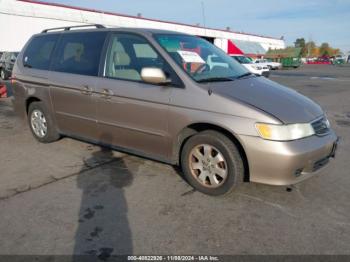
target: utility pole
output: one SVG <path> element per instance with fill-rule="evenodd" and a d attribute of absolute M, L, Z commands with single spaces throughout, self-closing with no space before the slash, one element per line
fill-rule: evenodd
<path fill-rule="evenodd" d="M 205 8 L 204 1 L 201 1 L 202 15 L 203 22 L 203 26 L 206 27 L 206 21 L 205 12 Z"/>
<path fill-rule="evenodd" d="M 308 44 L 309 42 L 308 47 L 308 52 L 307 56 L 309 59 L 310 55 L 311 49 L 310 51 L 311 48 L 312 36 L 311 32 L 309 35 L 309 39 Z"/>

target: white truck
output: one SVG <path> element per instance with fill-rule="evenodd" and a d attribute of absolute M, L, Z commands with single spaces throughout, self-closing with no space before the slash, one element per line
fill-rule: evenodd
<path fill-rule="evenodd" d="M 243 55 L 230 55 L 231 57 L 248 69 L 251 73 L 264 76 L 267 77 L 269 77 L 270 71 L 267 65 L 258 65 L 253 63 L 252 60 L 247 57 Z"/>
<path fill-rule="evenodd" d="M 253 61 L 255 62 L 253 63 L 263 66 L 267 66 L 268 68 L 273 70 L 282 68 L 282 64 L 278 62 L 275 62 L 269 61 L 266 59 L 257 59 Z"/>

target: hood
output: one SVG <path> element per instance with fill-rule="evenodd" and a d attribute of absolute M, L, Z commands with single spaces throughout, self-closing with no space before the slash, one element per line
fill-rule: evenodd
<path fill-rule="evenodd" d="M 268 113 L 286 124 L 310 122 L 323 114 L 323 111 L 320 106 L 308 98 L 293 90 L 262 77 L 250 77 L 252 78 L 240 79 L 230 82 L 217 82 L 208 84 L 213 93 L 229 98 L 233 98 L 248 104 Z"/>

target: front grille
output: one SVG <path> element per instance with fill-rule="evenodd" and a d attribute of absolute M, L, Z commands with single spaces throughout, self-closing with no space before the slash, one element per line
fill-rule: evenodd
<path fill-rule="evenodd" d="M 311 123 L 312 126 L 314 130 L 316 135 L 321 135 L 319 136 L 326 135 L 329 131 L 329 123 L 326 117 L 323 117 Z"/>

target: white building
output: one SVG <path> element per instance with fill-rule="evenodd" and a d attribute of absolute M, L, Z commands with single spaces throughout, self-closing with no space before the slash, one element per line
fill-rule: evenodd
<path fill-rule="evenodd" d="M 156 20 L 124 15 L 108 12 L 94 10 L 31 0 L 0 0 L 0 51 L 16 51 L 20 50 L 26 42 L 33 34 L 38 33 L 45 29 L 50 28 L 72 25 L 93 24 L 101 24 L 110 27 L 138 27 L 163 29 L 187 33 L 207 38 L 213 42 L 216 39 L 227 39 L 251 42 L 260 44 L 265 50 L 285 48 L 285 43 L 283 39 L 247 34 L 232 32 L 231 31 L 205 28 L 197 26 Z"/>

